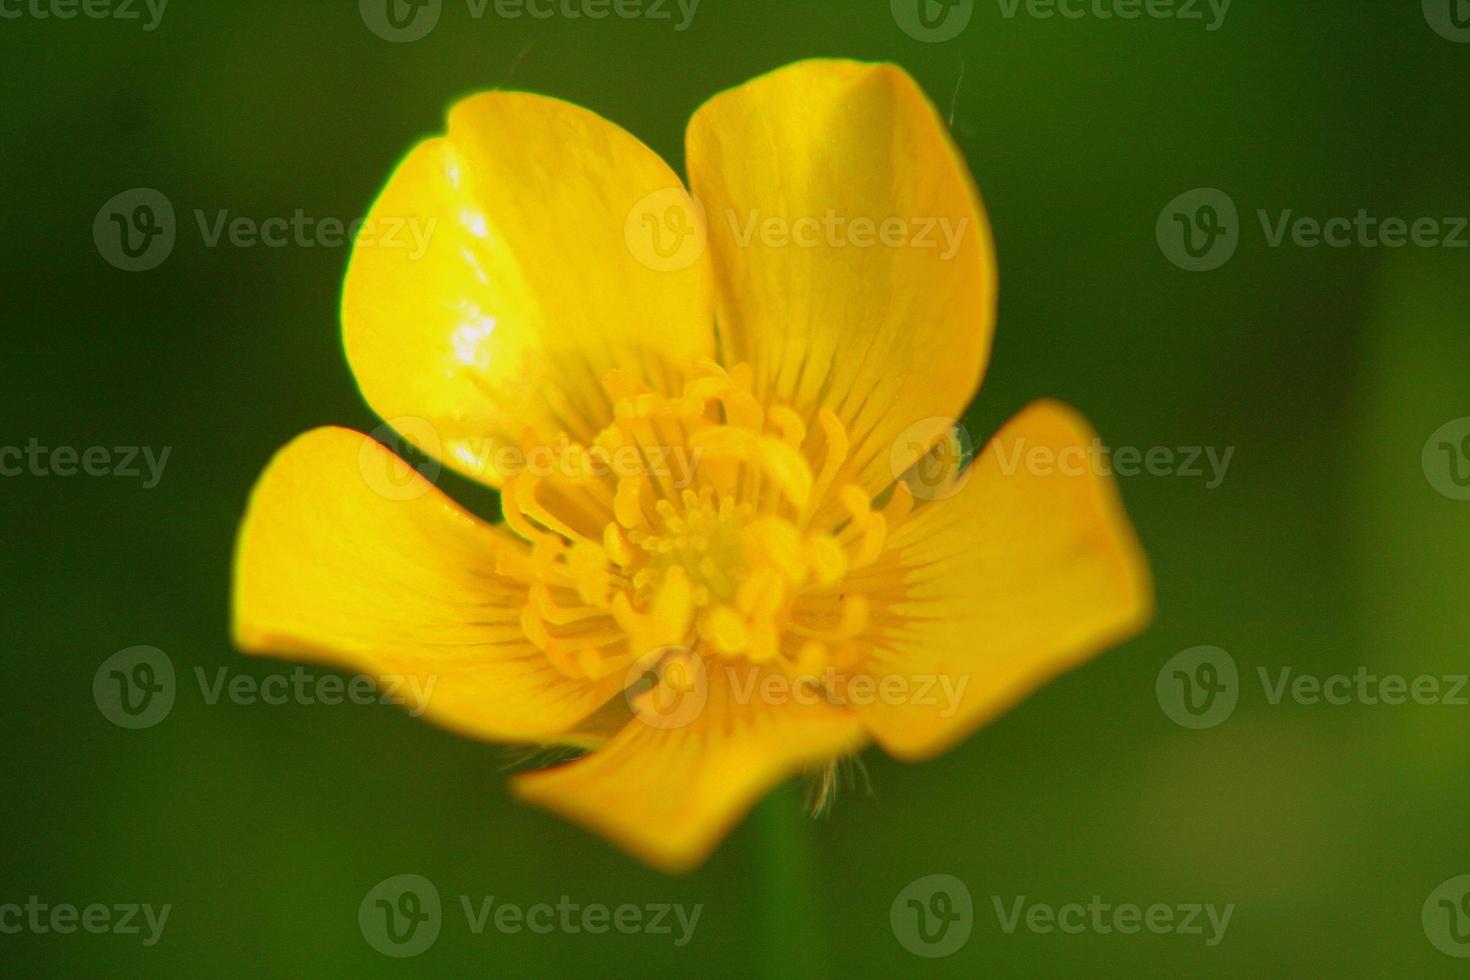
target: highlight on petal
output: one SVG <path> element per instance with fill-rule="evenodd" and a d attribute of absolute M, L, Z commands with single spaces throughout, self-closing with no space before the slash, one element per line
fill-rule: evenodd
<path fill-rule="evenodd" d="M 851 455 L 834 487 L 855 481 L 873 494 L 895 476 L 888 457 L 896 435 L 915 420 L 935 416 L 958 418 L 978 387 L 989 354 L 996 301 L 996 276 L 992 240 L 980 198 L 943 121 L 910 76 L 894 65 L 813 59 L 785 67 L 717 96 L 695 112 L 686 137 L 690 184 L 706 211 L 725 363 L 748 362 L 755 368 L 758 396 L 793 404 L 816 439 L 818 411 L 825 406 L 834 412 L 852 439 Z"/>
<path fill-rule="evenodd" d="M 619 690 L 615 679 L 594 683 L 564 677 L 525 636 L 520 624 L 527 586 L 502 574 L 500 564 L 524 553 L 523 543 L 469 515 L 372 438 L 342 428 L 321 428 L 300 436 L 279 452 L 255 486 L 237 541 L 232 616 L 236 643 L 242 650 L 332 664 L 369 675 L 407 702 L 410 710 L 468 735 L 496 740 L 583 742 L 578 725 Z"/>
<path fill-rule="evenodd" d="M 1053 676 L 1143 629 L 1152 612 L 1152 589 L 1146 561 L 1118 497 L 1098 441 L 1082 418 L 1062 404 L 1043 400 L 1028 407 L 1001 430 L 961 478 L 953 496 L 921 505 L 894 533 L 888 554 L 861 577 L 873 610 L 873 627 L 863 638 L 869 689 L 925 695 L 850 701 L 877 742 L 894 756 L 916 760 L 941 752 Z"/>
<path fill-rule="evenodd" d="M 771 698 L 767 671 L 747 662 L 701 662 L 685 658 L 677 661 L 681 675 L 676 682 L 665 681 L 644 696 L 657 702 L 636 701 L 639 715 L 597 752 L 562 766 L 515 776 L 513 791 L 528 802 L 547 807 L 608 837 L 644 861 L 669 872 L 687 871 L 700 863 L 760 796 L 801 768 L 823 764 L 859 749 L 865 740 L 861 726 L 850 712 L 830 705 L 817 694 L 796 696 L 787 685 L 774 685 L 782 696 Z"/>
<path fill-rule="evenodd" d="M 500 90 L 469 97 L 450 110 L 447 135 L 420 143 L 398 167 L 372 208 L 354 246 L 344 286 L 342 328 L 348 359 L 367 402 L 385 419 L 410 416 L 428 420 L 437 432 L 445 464 L 498 487 L 507 476 L 501 451 L 514 452 L 526 439 L 547 440 L 565 433 L 585 442 L 609 421 L 613 410 L 600 382 L 615 368 L 666 387 L 687 362 L 713 353 L 712 289 L 698 213 L 677 174 L 635 137 L 590 111 L 553 98 Z"/>

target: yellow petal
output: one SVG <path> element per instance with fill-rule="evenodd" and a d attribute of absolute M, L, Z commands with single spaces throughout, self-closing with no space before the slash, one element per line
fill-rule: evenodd
<path fill-rule="evenodd" d="M 990 349 L 995 303 L 995 266 L 988 224 L 966 166 L 934 108 L 909 76 L 893 65 L 816 60 L 790 65 L 717 96 L 695 113 L 686 138 L 691 187 L 705 206 L 717 287 L 717 307 L 727 364 L 746 360 L 755 367 L 758 392 L 795 406 L 812 430 L 822 404 L 833 409 L 851 437 L 853 457 L 838 484 L 857 479 L 871 492 L 893 480 L 913 459 L 890 459 L 899 433 L 925 417 L 958 418 L 976 390 Z"/>
<path fill-rule="evenodd" d="M 518 776 L 512 785 L 522 798 L 553 810 L 609 838 L 644 861 L 667 871 L 685 871 L 699 864 L 760 795 L 800 768 L 826 762 L 858 749 L 864 741 L 861 727 L 849 713 L 805 694 L 799 697 L 779 678 L 747 663 L 715 662 L 701 671 L 693 685 L 684 680 L 677 693 L 665 692 L 660 711 L 641 714 L 599 750 L 568 765 Z M 777 688 L 762 687 L 770 676 Z"/>
<path fill-rule="evenodd" d="M 617 367 L 659 384 L 688 359 L 713 351 L 709 270 L 698 214 L 677 175 L 639 140 L 594 113 L 556 99 L 512 91 L 471 96 L 450 110 L 447 136 L 424 141 L 400 164 L 373 207 L 355 244 L 344 287 L 341 321 L 349 361 L 368 403 L 389 422 L 402 417 L 428 420 L 440 445 L 419 445 L 461 471 L 498 485 L 521 464 L 514 455 L 529 427 L 539 440 L 566 431 L 586 441 L 613 415 L 601 378 Z M 654 248 L 687 245 L 672 265 Z"/>
<path fill-rule="evenodd" d="M 865 693 L 866 706 L 848 699 L 878 742 L 895 757 L 923 758 L 940 752 L 1056 674 L 1141 630 L 1152 612 L 1151 586 L 1146 562 L 1088 426 L 1073 410 L 1053 402 L 1038 402 L 1009 422 L 977 459 L 954 497 L 924 504 L 894 531 L 887 555 L 868 574 L 882 586 L 868 593 L 877 625 L 863 640 L 870 645 L 867 671 L 878 684 Z"/>
<path fill-rule="evenodd" d="M 333 664 L 368 675 L 408 703 L 409 708 L 459 732 L 490 739 L 538 741 L 561 738 L 615 693 L 621 677 L 599 684 L 565 679 L 525 638 L 519 625 L 526 587 L 497 574 L 497 555 L 525 548 L 515 538 L 470 516 L 373 439 L 341 428 L 322 428 L 303 434 L 278 453 L 256 485 L 237 540 L 232 628 L 242 650 Z"/>

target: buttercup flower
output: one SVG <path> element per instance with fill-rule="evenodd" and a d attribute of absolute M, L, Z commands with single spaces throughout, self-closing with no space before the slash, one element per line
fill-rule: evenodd
<path fill-rule="evenodd" d="M 348 360 L 369 404 L 422 452 L 501 491 L 503 526 L 477 520 L 372 438 L 339 428 L 314 429 L 284 447 L 258 481 L 239 535 L 233 602 L 235 634 L 243 650 L 318 660 L 390 680 L 434 721 L 480 739 L 592 750 L 570 762 L 512 777 L 516 794 L 594 828 L 656 866 L 678 870 L 697 864 L 762 793 L 797 771 L 820 769 L 872 743 L 904 760 L 935 756 L 1045 680 L 1142 627 L 1151 603 L 1146 565 L 1108 477 L 1090 460 L 1094 436 L 1072 410 L 1045 400 L 1026 408 L 963 470 L 947 423 L 969 404 L 989 357 L 996 293 L 993 247 L 981 202 L 944 124 L 910 77 L 894 66 L 823 60 L 797 63 L 714 97 L 693 115 L 686 144 L 691 195 L 671 169 L 631 135 L 591 112 L 552 98 L 496 90 L 454 105 L 445 135 L 419 144 L 398 167 L 370 213 L 379 235 L 354 247 L 341 312 Z M 432 230 L 419 250 L 395 246 L 394 221 Z"/>

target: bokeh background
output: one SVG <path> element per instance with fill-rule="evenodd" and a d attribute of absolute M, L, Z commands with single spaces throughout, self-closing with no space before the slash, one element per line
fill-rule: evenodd
<path fill-rule="evenodd" d="M 887 0 L 702 0 L 685 31 L 673 20 L 472 17 L 465 0 L 446 0 L 436 29 L 413 43 L 388 43 L 368 29 L 355 2 L 169 2 L 160 21 L 41 17 L 10 0 L 0 21 L 0 321 L 0 445 L 172 447 L 163 479 L 0 477 L 0 592 L 6 708 L 0 715 L 0 902 L 172 904 L 161 942 L 120 935 L 0 935 L 0 969 L 11 975 L 252 975 L 1167 976 L 1437 976 L 1465 970 L 1426 935 L 1420 908 L 1439 883 L 1470 871 L 1470 706 L 1269 703 L 1256 672 L 1450 674 L 1467 671 L 1469 504 L 1440 492 L 1420 453 L 1436 428 L 1470 414 L 1470 248 L 1270 246 L 1255 212 L 1439 219 L 1470 214 L 1469 47 L 1431 29 L 1435 4 L 1236 1 L 1215 31 L 1213 18 L 1047 18 L 980 0 L 957 37 L 927 44 L 905 33 Z M 1002 295 L 994 359 L 966 426 L 982 440 L 1030 399 L 1049 394 L 1078 405 L 1113 446 L 1234 448 L 1225 481 L 1141 475 L 1120 482 L 1157 577 L 1159 616 L 1150 631 L 1047 687 L 941 759 L 916 767 L 865 754 L 872 793 L 847 791 L 826 820 L 803 817 L 797 785 L 779 791 L 694 875 L 665 878 L 578 829 L 507 799 L 502 749 L 457 738 L 391 707 L 206 704 L 193 672 L 261 677 L 289 668 L 232 651 L 226 621 L 232 539 L 251 483 L 274 449 L 313 425 L 376 426 L 345 367 L 335 318 L 346 248 L 205 247 L 192 213 L 352 219 L 366 209 L 394 163 L 460 95 L 501 84 L 554 94 L 618 120 L 680 168 L 684 121 L 707 96 L 773 67 L 814 54 L 892 60 L 910 70 L 946 115 L 985 196 L 998 242 Z M 704 903 L 695 937 L 471 934 L 457 896 L 512 902 Z M 1005 933 L 991 902 L 1234 903 L 1228 933 L 1212 948 L 1199 936 Z M 447 903 L 440 940 L 416 959 L 389 960 L 363 940 L 356 908 L 369 887 L 400 872 L 428 876 Z M 166 650 L 180 676 L 169 717 L 145 731 L 117 728 L 93 704 L 92 677 L 108 655 L 139 643 Z M 147 272 L 121 272 L 98 254 L 92 220 L 106 200 L 135 186 L 160 190 L 179 212 L 178 242 L 165 263 Z M 1200 731 L 1174 724 L 1156 699 L 1155 677 L 1175 653 L 1205 643 L 1229 650 L 1240 670 L 1239 706 L 1226 722 Z M 890 929 L 890 903 L 911 880 L 954 874 L 974 896 L 974 930 L 963 950 L 938 960 L 913 956 Z M 1199 186 L 1222 189 L 1239 209 L 1239 247 L 1219 269 L 1190 273 L 1171 263 L 1154 232 L 1165 204 Z M 494 498 L 446 475 L 442 485 L 491 514 Z"/>

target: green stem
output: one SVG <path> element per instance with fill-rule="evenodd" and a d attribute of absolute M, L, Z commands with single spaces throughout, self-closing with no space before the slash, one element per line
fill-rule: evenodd
<path fill-rule="evenodd" d="M 757 818 L 762 840 L 763 896 L 762 975 L 774 978 L 796 977 L 813 978 L 827 975 L 823 951 L 822 905 L 815 888 L 815 858 L 812 847 L 813 822 L 804 810 L 797 781 L 791 781 L 770 793 L 758 808 Z"/>

